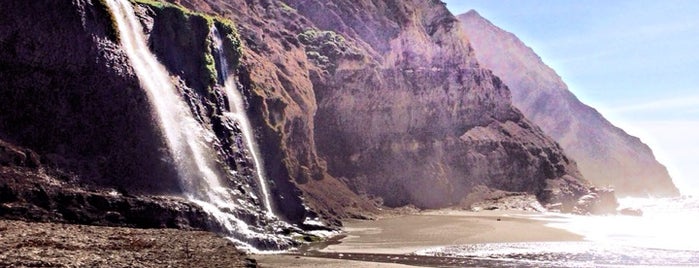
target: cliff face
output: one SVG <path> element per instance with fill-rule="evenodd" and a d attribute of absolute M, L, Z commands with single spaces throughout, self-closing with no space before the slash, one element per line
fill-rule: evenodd
<path fill-rule="evenodd" d="M 243 64 L 249 71 L 253 93 L 262 97 L 261 120 L 272 129 L 260 140 L 271 144 L 265 151 L 283 150 L 268 159 L 282 160 L 277 174 L 290 176 L 303 192 L 309 205 L 331 214 L 344 213 L 365 203 L 346 191 L 346 184 L 358 195 L 381 198 L 388 206 L 414 204 L 423 207 L 441 207 L 459 203 L 477 185 L 513 191 L 524 191 L 536 194 L 545 202 L 572 201 L 588 190 L 572 162 L 562 154 L 560 148 L 512 107 L 506 87 L 488 71 L 478 67 L 468 43 L 464 41 L 455 19 L 439 1 L 335 1 L 327 3 L 320 1 L 213 1 L 181 0 L 176 2 L 192 9 L 227 14 L 238 24 L 246 49 Z"/>
<path fill-rule="evenodd" d="M 576 161 L 584 177 L 594 184 L 602 186 L 610 185 L 614 187 L 617 193 L 623 195 L 642 196 L 646 195 L 669 196 L 678 195 L 678 190 L 674 185 L 665 167 L 656 160 L 650 148 L 636 137 L 630 135 L 613 125 L 594 109 L 580 102 L 568 89 L 566 85 L 554 71 L 542 62 L 538 55 L 515 36 L 497 27 L 474 11 L 458 16 L 471 44 L 476 49 L 479 62 L 499 76 L 511 89 L 513 103 L 530 119 L 542 128 L 546 133 L 559 142 L 566 152 Z"/>
<path fill-rule="evenodd" d="M 478 185 L 504 190 L 535 193 L 543 202 L 569 202 L 588 190 L 574 163 L 563 154 L 559 146 L 529 122 L 511 105 L 509 89 L 489 71 L 478 67 L 472 50 L 456 20 L 440 1 L 335 1 L 328 3 L 321 1 L 286 1 L 289 5 L 314 23 L 319 29 L 344 36 L 345 46 L 350 50 L 360 51 L 363 57 L 342 57 L 334 60 L 335 68 L 312 78 L 318 109 L 315 115 L 315 141 L 320 154 L 327 162 L 329 173 L 345 182 L 356 192 L 382 198 L 385 205 L 396 206 L 412 204 L 425 208 L 436 208 L 460 203 Z"/>
<path fill-rule="evenodd" d="M 275 210 L 282 219 L 300 224 L 317 213 L 332 221 L 341 217 L 360 217 L 376 209 L 375 199 L 391 207 L 412 204 L 428 209 L 459 204 L 476 188 L 486 187 L 508 191 L 533 193 L 544 203 L 562 202 L 570 209 L 580 196 L 590 193 L 574 162 L 564 155 L 560 147 L 512 106 L 508 88 L 488 70 L 480 68 L 456 19 L 440 1 L 362 1 L 172 0 L 177 6 L 147 0 L 134 6 L 147 37 L 150 48 L 166 68 L 198 123 L 212 134 L 210 138 L 225 186 L 240 209 L 230 212 L 254 227 L 267 228 L 272 224 L 262 216 L 253 163 L 247 149 L 241 143 L 240 127 L 222 114 L 229 109 L 214 64 L 218 59 L 212 54 L 211 27 L 216 26 L 226 36 L 224 53 L 229 58 L 260 148 Z M 60 204 L 62 192 L 76 193 L 76 208 L 95 206 L 97 211 L 120 207 L 120 198 L 149 198 L 154 195 L 182 195 L 174 164 L 150 104 L 119 42 L 118 31 L 102 0 L 16 2 L 2 5 L 11 11 L 0 19 L 0 138 L 36 153 L 35 171 L 9 165 L 1 167 L 8 174 L 1 183 L 17 197 L 8 202 L 39 202 L 28 185 L 52 184 L 50 199 L 57 202 L 43 208 L 49 213 Z M 166 207 L 167 221 L 200 227 L 207 221 L 196 205 L 156 200 L 152 206 Z M 108 205 L 85 203 L 83 198 L 91 191 L 109 200 Z M 104 224 L 103 218 L 83 222 Z M 109 189 L 119 189 L 115 198 Z"/>
<path fill-rule="evenodd" d="M 102 0 L 12 3 L 3 6 L 14 11 L 3 16 L 0 31 L 1 101 L 0 138 L 35 151 L 39 154 L 41 169 L 50 177 L 78 187 L 117 189 L 123 194 L 150 195 L 180 195 L 182 191 L 177 174 L 149 102 L 119 44 L 115 24 Z M 238 35 L 226 43 L 226 53 L 243 94 L 259 145 L 264 155 L 264 168 L 269 178 L 275 209 L 283 219 L 296 224 L 313 215 L 302 204 L 302 198 L 309 199 L 308 204 L 328 219 L 361 215 L 374 210 L 374 205 L 359 197 L 336 179 L 323 180 L 327 175 L 314 147 L 312 126 L 315 103 L 303 49 L 299 45 L 296 34 L 276 25 L 284 24 L 299 29 L 304 20 L 299 16 L 289 16 L 281 7 L 268 9 L 270 3 L 264 1 L 245 3 L 220 3 L 226 6 L 212 11 L 206 2 L 188 6 L 198 11 L 223 15 L 243 22 L 239 30 L 245 39 L 245 55 L 241 59 Z M 135 9 L 147 36 L 150 48 L 172 75 L 199 123 L 216 135 L 212 143 L 223 173 L 228 173 L 225 184 L 239 194 L 239 198 L 253 205 L 261 201 L 246 193 L 260 192 L 254 180 L 254 167 L 250 156 L 238 141 L 242 139 L 237 125 L 221 116 L 229 108 L 211 64 L 210 16 L 153 1 L 149 4 L 136 4 Z M 254 211 L 237 211 L 238 216 L 260 225 Z M 221 22 L 215 22 L 223 34 L 232 34 Z M 47 183 L 27 174 L 25 182 Z M 16 195 L 22 195 L 20 187 L 13 190 Z M 101 219 L 90 219 L 83 223 L 97 222 Z M 278 19 L 263 23 L 270 16 Z M 32 203 L 32 197 L 20 200 Z"/>
<path fill-rule="evenodd" d="M 174 169 L 161 160 L 159 148 L 164 146 L 151 117 L 149 104 L 114 37 L 107 10 L 89 1 L 3 1 L 4 16 L 0 19 L 0 107 L 0 137 L 35 150 L 41 155 L 43 163 L 57 170 L 79 174 L 82 181 L 115 186 L 137 192 L 178 192 Z"/>
<path fill-rule="evenodd" d="M 0 158 L 11 159 L 0 165 L 0 187 L 3 197 L 0 201 L 0 217 L 18 219 L 145 227 L 178 227 L 230 231 L 199 206 L 186 200 L 173 160 L 176 156 L 169 152 L 151 105 L 119 43 L 118 29 L 104 1 L 12 2 L 2 6 L 12 11 L 4 14 L 0 28 L 0 84 L 1 88 L 0 138 L 9 142 L 7 146 L 0 146 Z M 235 209 L 226 211 L 263 234 L 262 228 L 278 230 L 275 220 L 265 216 L 261 208 L 260 185 L 255 179 L 249 148 L 236 141 L 242 140 L 239 125 L 221 115 L 229 109 L 212 65 L 210 30 L 215 24 L 226 37 L 225 51 L 233 67 L 237 68 L 240 44 L 234 29 L 227 22 L 177 7 L 159 4 L 135 4 L 135 9 L 147 33 L 151 49 L 162 60 L 198 122 L 211 133 L 211 145 L 218 154 L 211 156 L 219 165 L 216 172 L 223 174 L 221 182 L 231 194 Z M 306 217 L 314 217 L 302 204 L 299 191 L 286 177 L 274 186 L 275 197 L 285 200 L 276 209 L 280 218 L 300 225 Z M 274 242 L 262 241 L 245 241 L 256 246 L 271 247 Z M 26 162 L 29 154 L 31 167 L 16 164 Z M 6 148 L 22 148 L 9 150 L 10 156 L 5 156 Z"/>
<path fill-rule="evenodd" d="M 328 174 L 325 161 L 317 153 L 314 129 L 317 105 L 312 78 L 322 76 L 329 64 L 327 59 L 308 57 L 302 41 L 308 42 L 317 41 L 315 36 L 301 37 L 306 29 L 315 29 L 308 20 L 282 1 L 248 1 L 185 0 L 172 2 L 194 10 L 224 16 L 235 22 L 243 45 L 243 54 L 240 60 L 240 66 L 236 71 L 242 89 L 248 100 L 248 113 L 254 126 L 267 174 L 273 182 L 270 186 L 278 208 L 284 211 L 292 198 L 300 198 L 317 213 L 328 219 L 348 217 L 363 217 L 376 210 L 375 204 L 353 192 L 347 185 Z M 303 210 L 286 213 L 303 217 Z M 342 57 L 340 52 L 326 48 Z M 288 196 L 279 195 L 286 192 Z"/>

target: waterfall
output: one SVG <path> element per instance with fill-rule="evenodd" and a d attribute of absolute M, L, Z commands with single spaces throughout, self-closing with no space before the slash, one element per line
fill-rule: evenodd
<path fill-rule="evenodd" d="M 220 175 L 217 170 L 216 155 L 210 144 L 215 135 L 201 126 L 194 118 L 188 106 L 172 82 L 169 73 L 149 50 L 141 25 L 136 16 L 133 8 L 128 0 L 106 0 L 108 6 L 117 24 L 122 47 L 126 53 L 142 86 L 146 91 L 172 156 L 185 194 L 189 200 L 201 206 L 207 213 L 211 215 L 237 245 L 242 249 L 253 250 L 257 247 L 282 247 L 290 245 L 288 239 L 274 234 L 276 226 L 265 224 L 274 220 L 265 219 L 257 220 L 257 225 L 264 225 L 266 229 L 249 225 L 236 216 L 245 208 L 235 207 L 236 199 L 229 189 L 222 186 L 219 179 Z M 267 199 L 264 205 L 269 209 L 269 204 Z M 267 188 L 260 186 L 265 194 Z"/>
<path fill-rule="evenodd" d="M 251 125 L 245 111 L 243 98 L 236 86 L 235 76 L 228 74 L 228 64 L 224 53 L 223 40 L 217 27 L 214 25 L 211 30 L 214 47 L 214 53 L 218 60 L 216 65 L 219 76 L 219 80 L 222 84 L 228 101 L 229 112 L 225 112 L 224 115 L 237 122 L 240 128 L 247 147 L 253 160 L 263 203 L 269 216 L 274 217 L 273 210 L 271 204 L 270 195 L 267 188 L 267 180 L 266 180 L 259 150 L 255 141 Z"/>

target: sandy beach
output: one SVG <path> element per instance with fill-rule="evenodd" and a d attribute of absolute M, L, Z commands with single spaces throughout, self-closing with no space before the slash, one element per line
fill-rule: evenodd
<path fill-rule="evenodd" d="M 375 220 L 351 220 L 344 222 L 344 237 L 335 242 L 317 244 L 296 255 L 261 255 L 253 256 L 262 267 L 405 267 L 395 264 L 429 266 L 437 265 L 442 266 L 476 265 L 497 266 L 497 263 L 485 263 L 477 260 L 416 256 L 410 254 L 418 250 L 443 246 L 486 243 L 530 242 L 579 241 L 582 237 L 567 231 L 546 226 L 546 221 L 532 218 L 542 215 L 519 211 L 490 211 L 476 212 L 452 210 L 440 210 L 423 212 L 411 215 L 387 215 Z"/>
<path fill-rule="evenodd" d="M 47 223 L 30 223 L 18 221 L 0 221 L 0 266 L 79 266 L 102 267 L 186 267 L 198 266 L 209 267 L 233 267 L 254 266 L 255 262 L 246 258 L 254 258 L 260 267 L 381 267 L 393 268 L 419 266 L 457 267 L 466 266 L 491 267 L 505 267 L 512 264 L 496 260 L 491 260 L 411 255 L 414 251 L 442 246 L 484 243 L 513 242 L 576 241 L 582 237 L 565 231 L 545 226 L 545 221 L 532 219 L 536 217 L 541 218 L 541 214 L 526 214 L 522 212 L 506 212 L 500 211 L 470 212 L 450 210 L 444 210 L 405 215 L 387 214 L 376 220 L 346 220 L 343 235 L 300 251 L 281 255 L 259 255 L 245 256 L 238 253 L 229 241 L 212 233 L 169 229 L 138 229 Z"/>

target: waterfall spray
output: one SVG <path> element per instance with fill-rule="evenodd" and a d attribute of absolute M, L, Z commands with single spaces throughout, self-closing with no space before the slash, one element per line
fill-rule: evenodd
<path fill-rule="evenodd" d="M 129 59 L 142 86 L 146 91 L 174 161 L 184 191 L 189 200 L 199 205 L 223 227 L 240 248 L 253 250 L 257 247 L 282 247 L 290 245 L 288 241 L 274 234 L 269 230 L 249 225 L 235 216 L 241 209 L 234 206 L 236 201 L 230 190 L 221 185 L 216 166 L 216 154 L 205 137 L 214 137 L 214 135 L 202 127 L 194 118 L 189 108 L 172 82 L 168 72 L 163 65 L 159 63 L 146 44 L 142 28 L 131 5 L 128 0 L 106 0 L 118 27 L 121 44 Z M 264 180 L 257 160 L 259 180 Z M 271 215 L 269 201 L 265 200 L 265 206 Z M 261 184 L 263 195 L 266 195 L 266 187 Z M 251 152 L 255 147 L 249 145 Z"/>
<path fill-rule="evenodd" d="M 269 216 L 274 217 L 273 210 L 271 204 L 270 195 L 267 188 L 267 183 L 259 150 L 254 140 L 254 136 L 251 125 L 245 111 L 243 98 L 236 86 L 235 76 L 229 74 L 227 60 L 224 53 L 223 40 L 217 27 L 214 25 L 211 30 L 214 43 L 214 52 L 218 57 L 217 68 L 219 75 L 219 80 L 223 83 L 224 91 L 228 100 L 229 111 L 223 114 L 239 124 L 245 143 L 253 160 L 263 203 Z"/>

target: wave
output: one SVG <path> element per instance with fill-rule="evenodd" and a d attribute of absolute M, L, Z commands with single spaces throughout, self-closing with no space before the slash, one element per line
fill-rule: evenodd
<path fill-rule="evenodd" d="M 567 230 L 584 236 L 587 241 L 602 243 L 610 243 L 628 246 L 663 249 L 684 250 L 699 250 L 699 246 L 695 243 L 699 240 L 699 232 L 696 232 L 696 227 L 699 222 L 699 199 L 692 197 L 687 196 L 676 198 L 623 198 L 619 200 L 620 208 L 631 208 L 643 210 L 643 216 L 625 216 L 621 215 L 609 216 L 582 216 L 562 215 L 548 224 L 550 226 Z"/>
<path fill-rule="evenodd" d="M 699 264 L 699 255 L 696 251 L 682 250 L 650 249 L 641 247 L 623 246 L 612 244 L 603 244 L 592 242 L 527 242 L 525 243 L 495 243 L 453 246 L 434 248 L 417 251 L 415 255 L 440 257 L 463 258 L 482 260 L 496 260 L 501 263 L 514 265 L 556 267 L 608 267 L 631 266 L 649 266 L 653 267 L 670 266 L 690 266 Z"/>
<path fill-rule="evenodd" d="M 462 245 L 434 248 L 417 251 L 416 255 L 504 261 L 516 265 L 558 267 L 599 267 L 644 266 L 658 267 L 665 266 L 699 266 L 699 232 L 694 231 L 699 221 L 699 199 L 689 196 L 677 198 L 662 199 L 652 198 L 624 198 L 619 200 L 622 208 L 631 208 L 643 210 L 643 216 L 582 216 L 551 213 L 530 217 L 546 221 L 548 226 L 564 229 L 584 236 L 584 241 L 570 242 L 547 242 L 501 243 Z"/>

